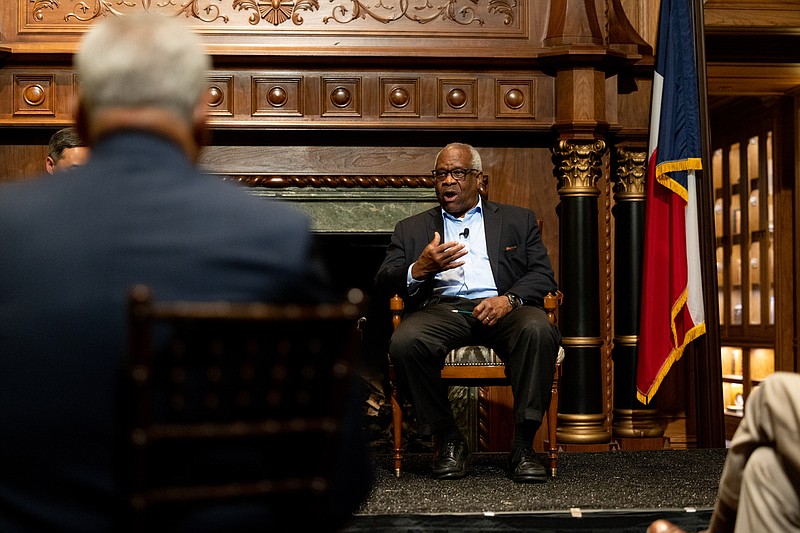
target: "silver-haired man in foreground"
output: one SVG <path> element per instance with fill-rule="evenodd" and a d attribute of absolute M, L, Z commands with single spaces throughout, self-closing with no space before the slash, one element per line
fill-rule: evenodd
<path fill-rule="evenodd" d="M 89 29 L 75 58 L 81 94 L 77 126 L 93 152 L 87 164 L 71 170 L 69 179 L 39 180 L 3 187 L 0 196 L 0 336 L 0 532 L 119 532 L 115 511 L 120 503 L 114 462 L 115 400 L 125 349 L 125 298 L 129 287 L 140 282 L 151 286 L 158 299 L 294 301 L 319 293 L 308 219 L 291 208 L 249 195 L 239 187 L 199 171 L 194 164 L 200 152 L 206 116 L 203 94 L 211 62 L 200 41 L 178 18 L 151 15 L 110 17 Z M 268 531 L 286 509 L 271 509 L 268 502 L 258 501 L 232 509 L 213 505 L 159 524 L 158 531 Z M 346 517 L 368 490 L 368 466 L 354 430 L 348 449 L 355 459 L 347 464 L 348 485 L 332 507 Z M 317 509 L 293 519 L 314 518 L 335 524 L 333 515 Z"/>

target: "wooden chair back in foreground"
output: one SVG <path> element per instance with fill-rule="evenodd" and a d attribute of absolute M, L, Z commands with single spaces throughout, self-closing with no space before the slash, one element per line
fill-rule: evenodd
<path fill-rule="evenodd" d="M 447 356 L 441 374 L 442 379 L 462 385 L 478 386 L 483 385 L 508 385 L 509 382 L 505 374 L 505 366 L 501 359 L 490 348 L 481 346 L 466 346 L 450 352 Z M 556 442 L 556 435 L 558 404 L 558 387 L 564 356 L 563 347 L 559 349 L 551 391 L 551 402 L 546 414 L 548 437 L 547 447 L 548 465 L 551 477 L 555 477 L 557 472 L 558 449 Z M 389 374 L 391 386 L 391 401 L 393 418 L 394 464 L 395 475 L 399 477 L 401 473 L 403 457 L 402 440 L 402 426 L 403 412 L 399 397 L 393 366 L 390 358 L 389 363 Z M 544 308 L 551 323 L 557 324 L 557 310 L 564 297 L 559 290 L 544 297 Z M 402 298 L 396 295 L 390 300 L 393 328 L 397 328 L 401 322 L 404 305 Z M 474 357 L 476 353 L 481 354 L 479 358 Z"/>
<path fill-rule="evenodd" d="M 359 291 L 350 291 L 354 301 L 312 306 L 214 302 L 153 302 L 148 287 L 139 285 L 130 290 L 128 314 L 129 348 L 123 437 L 120 458 L 124 481 L 126 522 L 135 531 L 163 531 L 164 520 L 173 520 L 187 509 L 239 502 L 272 507 L 285 514 L 322 515 L 322 501 L 331 490 L 345 412 L 352 389 L 351 373 L 357 348 L 356 322 L 361 313 Z"/>

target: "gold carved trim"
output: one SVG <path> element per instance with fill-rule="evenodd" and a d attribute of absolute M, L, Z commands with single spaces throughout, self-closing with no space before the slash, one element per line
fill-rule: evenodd
<path fill-rule="evenodd" d="M 318 188 L 322 187 L 339 188 L 434 188 L 433 178 L 428 175 L 407 176 L 409 175 L 383 176 L 351 175 L 224 175 L 223 179 L 236 182 L 249 187 L 281 188 L 290 187 L 311 187 Z"/>
<path fill-rule="evenodd" d="M 562 337 L 562 344 L 564 347 L 575 348 L 597 348 L 603 346 L 604 340 L 600 337 Z"/>
<path fill-rule="evenodd" d="M 612 264 L 613 251 L 611 193 L 611 180 L 604 175 L 602 181 L 602 200 L 603 206 L 602 213 L 605 220 L 604 228 L 605 252 L 601 257 L 602 264 L 604 265 L 605 283 L 600 297 L 604 300 L 605 321 L 602 333 L 604 341 L 602 352 L 603 379 L 604 413 L 606 414 L 605 427 L 610 428 L 612 424 L 611 416 L 613 409 L 613 370 L 612 339 L 614 327 L 613 289 L 614 275 Z"/>
<path fill-rule="evenodd" d="M 615 167 L 612 176 L 616 201 L 645 201 L 645 194 L 646 162 L 647 156 L 646 149 L 618 146 L 615 150 Z"/>
<path fill-rule="evenodd" d="M 559 196 L 590 196 L 597 197 L 601 194 L 597 184 L 603 173 L 602 158 L 606 150 L 606 144 L 604 140 L 583 141 L 564 139 L 558 141 L 552 149 L 555 175 L 559 182 Z"/>
<path fill-rule="evenodd" d="M 638 344 L 638 335 L 628 335 L 624 336 L 620 335 L 614 337 L 614 342 L 615 346 L 624 347 L 636 347 Z"/>

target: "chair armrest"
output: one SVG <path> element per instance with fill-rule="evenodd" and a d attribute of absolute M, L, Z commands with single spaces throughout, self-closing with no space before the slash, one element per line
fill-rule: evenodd
<path fill-rule="evenodd" d="M 555 293 L 551 292 L 544 297 L 544 308 L 547 314 L 548 318 L 553 325 L 557 324 L 557 317 L 556 312 L 563 300 L 563 294 L 559 289 Z"/>
<path fill-rule="evenodd" d="M 401 315 L 404 309 L 404 300 L 397 294 L 390 299 L 390 310 L 392 315 L 392 319 L 393 329 L 397 329 L 402 319 Z"/>

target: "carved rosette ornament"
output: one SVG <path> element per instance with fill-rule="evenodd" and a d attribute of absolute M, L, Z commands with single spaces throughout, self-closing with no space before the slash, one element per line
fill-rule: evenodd
<path fill-rule="evenodd" d="M 645 200 L 645 194 L 646 162 L 647 154 L 646 150 L 620 146 L 615 148 L 615 167 L 612 176 L 614 183 L 615 200 L 619 201 L 630 201 Z"/>
<path fill-rule="evenodd" d="M 259 23 L 262 19 L 276 26 L 290 20 L 296 25 L 302 25 L 304 21 L 301 15 L 303 11 L 312 11 L 320 9 L 318 0 L 299 0 L 293 1 L 271 0 L 234 0 L 231 7 L 241 10 L 253 11 L 249 19 L 250 24 L 255 25 Z"/>
<path fill-rule="evenodd" d="M 602 158 L 606 150 L 606 143 L 602 140 L 587 141 L 569 140 L 559 140 L 552 149 L 554 166 L 554 172 L 559 182 L 559 196 L 599 196 L 600 192 L 597 186 L 597 182 L 602 176 Z"/>

